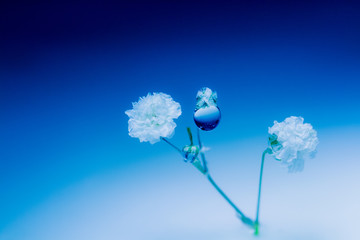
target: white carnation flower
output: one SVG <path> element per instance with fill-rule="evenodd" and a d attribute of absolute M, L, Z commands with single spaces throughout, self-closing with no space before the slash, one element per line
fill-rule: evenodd
<path fill-rule="evenodd" d="M 168 138 L 173 136 L 176 125 L 173 119 L 177 119 L 181 114 L 181 108 L 180 104 L 174 101 L 169 95 L 162 93 L 154 93 L 152 94 L 148 93 L 147 97 L 141 97 L 138 102 L 133 103 L 133 109 L 129 110 L 125 112 L 129 117 L 128 125 L 129 135 L 132 137 L 139 138 L 141 142 L 149 142 L 153 144 L 159 141 L 162 136 Z"/>
<path fill-rule="evenodd" d="M 303 123 L 304 119 L 301 117 L 296 117 L 292 116 L 279 123 L 275 121 L 273 126 L 269 128 L 269 142 L 271 153 L 275 158 L 275 159 L 279 160 L 284 164 L 288 166 L 289 172 L 295 172 L 303 170 L 304 164 L 304 159 L 314 157 L 316 151 L 316 147 L 319 142 L 317 136 L 317 132 L 313 129 L 312 125 L 307 123 Z"/>

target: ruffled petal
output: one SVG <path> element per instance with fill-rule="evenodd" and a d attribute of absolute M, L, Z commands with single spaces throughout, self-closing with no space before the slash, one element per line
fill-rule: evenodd
<path fill-rule="evenodd" d="M 173 119 L 177 119 L 181 114 L 181 108 L 180 104 L 174 101 L 171 96 L 164 93 L 148 93 L 147 97 L 140 97 L 138 102 L 133 103 L 133 109 L 125 111 L 125 114 L 129 116 L 128 127 L 130 137 L 139 138 L 140 142 L 149 142 L 153 144 L 160 141 L 160 137 L 164 137 L 169 138 L 173 136 L 176 125 Z"/>
<path fill-rule="evenodd" d="M 302 171 L 304 164 L 304 159 L 314 157 L 316 150 L 319 141 L 317 137 L 317 132 L 313 128 L 311 124 L 307 123 L 304 124 L 304 119 L 301 117 L 293 117 L 286 118 L 283 122 L 279 122 L 275 121 L 273 126 L 269 128 L 269 135 L 270 133 L 269 142 L 270 147 L 272 150 L 272 155 L 278 160 L 282 161 L 283 164 L 288 166 L 289 172 L 293 172 Z"/>

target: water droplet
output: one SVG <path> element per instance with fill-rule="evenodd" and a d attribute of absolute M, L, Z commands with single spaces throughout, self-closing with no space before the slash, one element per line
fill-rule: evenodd
<path fill-rule="evenodd" d="M 190 162 L 190 163 L 194 162 L 194 161 L 197 157 L 199 153 L 199 147 L 195 145 L 186 145 L 182 150 L 182 151 L 184 155 L 184 161 L 186 162 Z"/>
<path fill-rule="evenodd" d="M 207 131 L 213 130 L 218 124 L 220 120 L 221 116 L 221 113 L 219 108 L 215 106 L 211 106 L 207 107 L 201 108 L 195 111 L 194 116 L 194 120 L 197 126 L 201 129 Z"/>

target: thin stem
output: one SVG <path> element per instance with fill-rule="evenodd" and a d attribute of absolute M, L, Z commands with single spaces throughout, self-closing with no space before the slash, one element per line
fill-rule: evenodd
<path fill-rule="evenodd" d="M 190 127 L 187 127 L 187 131 L 189 136 L 190 142 L 191 147 L 193 144 L 193 139 Z"/>
<path fill-rule="evenodd" d="M 201 152 L 202 164 L 199 162 L 198 157 L 193 163 L 193 164 L 200 172 L 206 176 L 209 181 L 213 186 L 220 194 L 231 206 L 236 212 L 239 215 L 242 222 L 252 227 L 254 227 L 254 222 L 250 218 L 246 217 L 244 213 L 233 203 L 227 195 L 223 192 L 210 175 L 207 168 L 206 167 L 206 163 L 205 154 Z M 165 141 L 167 143 L 175 149 L 183 156 L 183 152 L 177 147 L 165 138 L 161 137 L 161 140 Z M 198 135 L 200 150 L 202 146 L 200 138 L 200 134 L 198 130 Z M 192 132 L 190 132 L 189 137 L 191 133 Z"/>
<path fill-rule="evenodd" d="M 215 182 L 209 173 L 207 166 L 207 164 L 204 152 L 200 150 L 202 150 L 202 145 L 199 127 L 197 130 L 197 134 L 200 151 L 200 154 L 204 171 L 204 173 L 202 174 L 206 175 L 209 181 L 213 186 L 220 194 L 230 205 L 236 212 L 239 215 L 242 222 L 253 227 L 253 222 L 250 218 L 246 217 L 244 213 L 233 203 L 230 199 L 221 189 Z"/>
<path fill-rule="evenodd" d="M 209 181 L 220 194 L 230 205 L 236 212 L 239 216 L 240 220 L 245 224 L 251 226 L 249 227 L 254 227 L 254 222 L 243 213 L 230 199 L 220 188 L 215 182 L 208 172 L 204 175 L 206 175 Z"/>
<path fill-rule="evenodd" d="M 244 213 L 232 202 L 229 198 L 220 188 L 215 182 L 212 177 L 211 177 L 209 173 L 207 173 L 207 177 L 210 182 L 214 187 L 220 194 L 234 209 L 241 217 L 245 217 Z"/>
<path fill-rule="evenodd" d="M 176 146 L 166 139 L 167 138 L 160 137 L 161 139 L 162 140 L 169 144 L 171 146 L 175 149 L 182 155 L 183 155 L 183 153 L 181 149 Z"/>
<path fill-rule="evenodd" d="M 205 155 L 202 150 L 202 144 L 200 136 L 200 131 L 198 127 L 197 130 L 197 134 L 200 151 L 200 154 L 202 162 L 203 167 L 206 173 L 208 170 L 207 165 L 205 157 Z"/>
<path fill-rule="evenodd" d="M 258 196 L 257 203 L 257 207 L 255 223 L 255 230 L 254 234 L 257 235 L 258 235 L 259 231 L 258 226 L 259 228 L 259 215 L 260 201 L 261 195 L 262 179 L 264 163 L 266 153 L 270 152 L 268 147 L 263 153 L 262 156 L 260 172 L 259 183 Z"/>

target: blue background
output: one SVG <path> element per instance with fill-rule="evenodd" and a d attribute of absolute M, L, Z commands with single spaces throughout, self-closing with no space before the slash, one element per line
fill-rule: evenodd
<path fill-rule="evenodd" d="M 206 144 L 212 145 L 261 136 L 266 147 L 267 128 L 276 120 L 280 121 L 291 115 L 302 116 L 318 130 L 360 127 L 360 6 L 354 1 L 311 1 L 307 2 L 273 1 L 126 1 L 114 3 L 79 2 L 67 3 L 24 3 L 9 1 L 0 5 L 0 212 L 0 232 L 32 209 L 40 205 L 59 191 L 88 177 L 114 169 L 124 169 L 130 165 L 141 165 L 149 156 L 153 157 L 172 152 L 163 142 L 153 145 L 128 137 L 126 110 L 132 108 L 131 103 L 150 92 L 166 92 L 182 105 L 183 115 L 176 121 L 178 125 L 173 142 L 180 146 L 187 143 L 186 126 L 196 129 L 192 119 L 196 93 L 203 86 L 217 90 L 222 117 L 219 127 L 206 135 Z"/>

